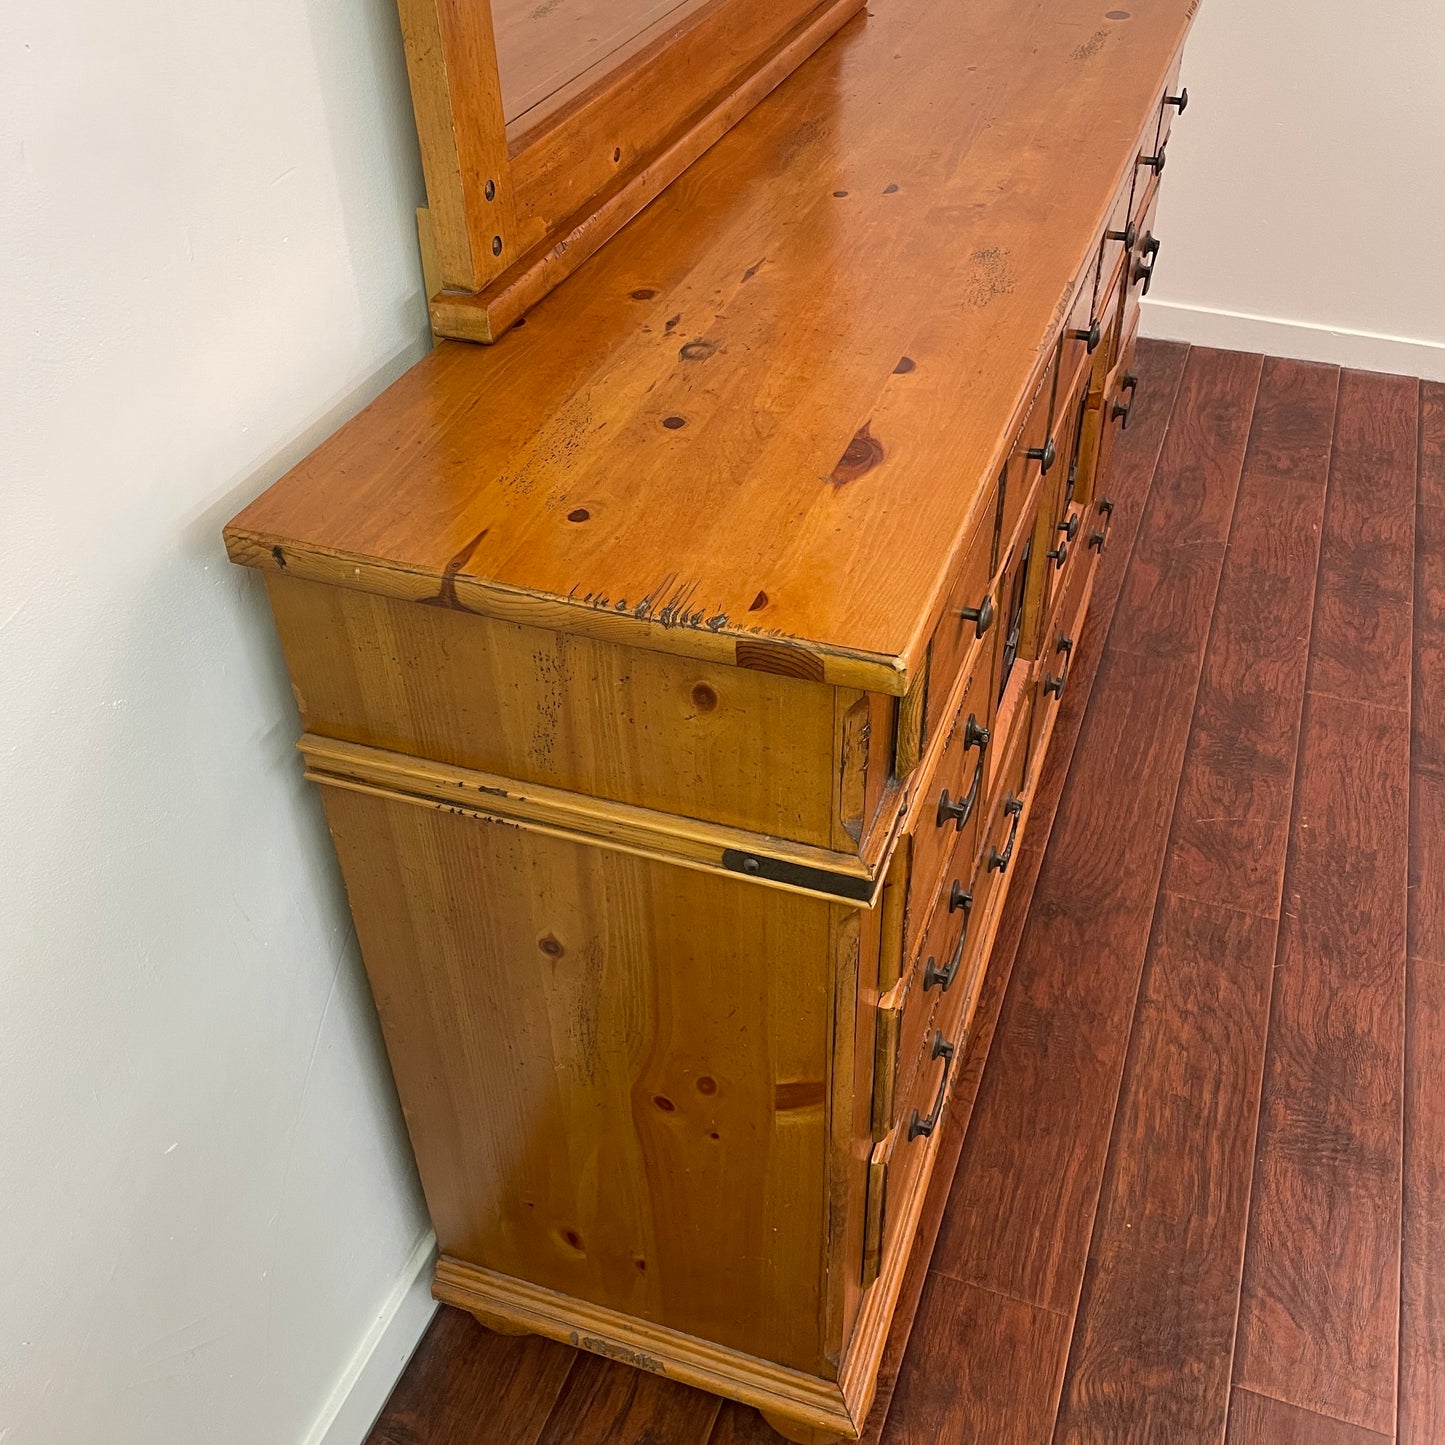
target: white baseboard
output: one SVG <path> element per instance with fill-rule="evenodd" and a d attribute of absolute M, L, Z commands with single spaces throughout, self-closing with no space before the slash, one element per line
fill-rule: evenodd
<path fill-rule="evenodd" d="M 407 1262 L 400 1277 L 305 1440 L 303 1445 L 362 1445 L 438 1307 L 429 1292 L 436 1258 L 436 1237 L 429 1231 L 418 1243 Z"/>
<path fill-rule="evenodd" d="M 1223 349 L 1260 353 L 1445 382 L 1445 342 L 1399 337 L 1229 311 L 1150 298 L 1142 303 L 1141 331 L 1145 336 Z"/>

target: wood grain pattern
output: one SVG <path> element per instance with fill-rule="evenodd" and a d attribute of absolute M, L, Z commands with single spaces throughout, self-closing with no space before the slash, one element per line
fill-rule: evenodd
<path fill-rule="evenodd" d="M 442 345 L 251 508 L 229 530 L 232 555 L 253 565 L 289 570 L 397 596 L 437 596 L 449 577 L 456 603 L 521 620 L 564 617 L 661 650 L 687 652 L 764 637 L 823 656 L 870 659 L 860 683 L 900 695 L 920 663 L 969 527 L 978 479 L 996 476 L 1012 443 L 1011 425 L 1061 326 L 1066 296 L 1093 248 L 1194 7 L 1174 0 L 1107 22 L 1084 0 L 1020 7 L 1005 0 L 959 8 L 948 0 L 911 0 L 882 8 L 843 43 L 826 47 L 630 226 L 493 349 Z M 865 426 L 883 451 L 878 465 L 840 485 L 837 466 Z M 642 599 L 661 609 L 676 598 L 675 625 L 634 615 Z M 960 56 L 976 68 L 960 86 Z"/>
<path fill-rule="evenodd" d="M 817 901 L 442 811 L 326 788 L 323 795 L 442 1253 L 805 1371 L 825 1371 L 822 1298 L 829 1150 L 827 1107 L 833 1039 L 833 907 Z"/>
<path fill-rule="evenodd" d="M 1400 659 L 1409 655 L 1411 634 L 1413 534 L 1417 475 L 1419 383 L 1412 379 L 1346 371 L 1341 378 L 1338 427 L 1331 466 L 1330 503 L 1324 523 L 1320 580 L 1311 653 L 1309 689 L 1364 702 L 1405 709 L 1410 705 L 1410 672 Z"/>
<path fill-rule="evenodd" d="M 1174 820 L 1164 886 L 1171 892 L 1231 904 L 1271 918 L 1278 914 L 1291 803 L 1338 379 L 1336 369 L 1270 359 L 1265 365 L 1231 530 Z"/>
<path fill-rule="evenodd" d="M 1190 353 L 1159 463 L 1158 482 L 1150 493 L 1147 513 L 1141 524 L 1110 639 L 1110 648 L 1173 657 L 1199 657 L 1203 653 L 1250 428 L 1250 418 L 1263 364 L 1260 357 L 1194 348 Z"/>
<path fill-rule="evenodd" d="M 1203 637 L 1215 590 L 1191 579 L 1192 569 L 1166 565 L 1185 515 L 1204 519 L 1196 525 L 1227 531 L 1259 368 L 1191 352 L 1077 748 L 1088 777 L 1130 779 L 1130 786 L 1108 794 L 1080 786 L 1064 795 L 1039 883 L 935 1262 L 940 1271 L 1053 1309 L 1073 1311 L 1083 1270 L 1092 1216 L 1150 924 L 1202 656 Z M 1172 579 L 1191 596 L 1187 606 L 1163 609 L 1174 631 L 1161 624 L 1145 647 L 1128 614 L 1135 567 Z M 1234 398 L 1234 412 L 1221 406 L 1215 387 Z M 1155 500 L 1177 489 L 1187 501 Z"/>
<path fill-rule="evenodd" d="M 1226 1445 L 1386 1445 L 1392 1436 L 1378 1434 L 1238 1387 L 1233 1393 Z"/>
<path fill-rule="evenodd" d="M 1054 1438 L 1055 1442 L 1219 1440 L 1229 1408 L 1230 1365 L 1274 955 L 1275 923 L 1229 908 L 1165 896 L 1160 897 L 1129 1055 Z"/>
<path fill-rule="evenodd" d="M 1421 440 L 1418 502 L 1422 506 L 1445 507 L 1445 382 L 1421 381 L 1420 386 Z"/>
<path fill-rule="evenodd" d="M 1399 1439 L 1409 1445 L 1445 1438 L 1445 1281 L 1439 1264 L 1445 1257 L 1445 969 L 1438 964 L 1411 959 L 1408 969 L 1406 999 L 1404 1150 L 1399 1415 Z"/>
<path fill-rule="evenodd" d="M 460 1310 L 439 1309 L 367 1441 L 367 1445 L 536 1445 L 574 1362 L 576 1351 L 539 1337 L 508 1338 L 485 1329 Z"/>
<path fill-rule="evenodd" d="M 1399 1286 L 1402 1075 L 1408 795 L 1408 718 L 1401 712 L 1311 694 L 1306 702 L 1297 799 L 1286 875 L 1234 1377 L 1240 1385 L 1385 1434 L 1394 1433 Z"/>
<path fill-rule="evenodd" d="M 1055 1378 L 1067 1343 L 1068 1319 L 1064 1315 L 934 1273 L 928 1279 L 914 1326 L 912 1350 L 935 1366 L 907 1372 L 900 1381 L 882 1437 L 883 1445 L 936 1445 L 940 1442 L 976 1439 L 975 1423 L 1006 1381 L 1016 1407 L 1000 1417 L 986 1438 L 994 1445 L 1035 1445 L 1048 1438 L 1050 1412 L 1041 1406 L 1051 1393 L 1045 1388 L 1018 1389 L 1020 1382 Z"/>
<path fill-rule="evenodd" d="M 537 1445 L 658 1445 L 662 1442 L 697 1445 L 706 1440 L 720 1406 L 718 1398 L 652 1374 L 591 1355 L 579 1353 Z"/>
<path fill-rule="evenodd" d="M 1411 764 L 1412 769 L 1409 948 L 1413 955 L 1445 964 L 1445 507 L 1423 506 L 1417 512 L 1413 646 Z"/>

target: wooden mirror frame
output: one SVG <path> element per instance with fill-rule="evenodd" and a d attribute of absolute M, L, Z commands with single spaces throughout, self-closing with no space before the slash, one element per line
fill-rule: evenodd
<path fill-rule="evenodd" d="M 709 0 L 558 108 L 508 138 L 490 0 L 398 0 L 429 204 L 418 218 L 436 335 L 491 343 L 642 209 L 846 22 L 867 0 Z"/>

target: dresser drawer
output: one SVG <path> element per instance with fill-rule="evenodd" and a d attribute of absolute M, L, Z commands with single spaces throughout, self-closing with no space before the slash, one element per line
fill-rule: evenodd
<path fill-rule="evenodd" d="M 1162 244 L 1154 233 L 1159 187 L 1155 182 L 1150 187 L 1140 219 L 1138 243 L 1130 258 L 1127 273 L 1121 291 L 1121 301 L 1116 332 L 1117 341 L 1114 351 L 1116 361 L 1122 354 L 1124 345 L 1136 328 L 1142 298 L 1148 295 Z"/>
<path fill-rule="evenodd" d="M 922 1184 L 921 1175 L 931 1153 L 931 1143 L 940 1130 L 965 1041 L 961 1033 L 951 1038 L 935 1027 L 924 1038 L 921 1056 L 897 1123 L 875 1147 L 869 1163 L 861 1280 L 865 1288 L 878 1278 L 884 1259 L 909 1243 L 902 1235 L 903 1223 L 910 1217 L 909 1198 Z"/>
<path fill-rule="evenodd" d="M 1036 495 L 1042 477 L 1051 472 L 1057 457 L 1057 445 L 1051 433 L 1053 391 L 1057 357 L 1036 392 L 1011 452 L 1001 484 L 1000 522 L 998 531 L 1000 548 L 1007 549 L 1014 540 L 1027 510 Z"/>
<path fill-rule="evenodd" d="M 976 851 L 989 753 L 993 746 L 991 730 L 992 651 L 982 648 L 974 651 L 974 667 L 942 753 L 930 779 L 921 787 L 899 846 L 905 853 L 907 870 L 903 930 L 905 960 L 913 955 L 947 864 L 955 856 L 971 858 Z"/>
<path fill-rule="evenodd" d="M 1188 104 L 1188 90 L 1181 85 L 1181 74 L 1183 57 L 1182 53 L 1175 60 L 1160 103 L 1157 117 L 1155 147 L 1156 152 L 1163 150 L 1167 142 L 1174 118 L 1178 115 L 1182 115 Z"/>
<path fill-rule="evenodd" d="M 948 714 L 947 708 L 966 669 L 988 665 L 980 653 L 989 651 L 988 643 L 998 619 L 998 601 L 990 587 L 996 564 L 998 493 L 992 488 L 974 533 L 965 550 L 963 563 L 930 646 L 924 734 L 925 744 Z"/>
<path fill-rule="evenodd" d="M 1096 549 L 1087 548 L 1082 539 L 1066 570 L 1060 596 L 1044 630 L 1034 684 L 1035 689 L 1031 722 L 1030 756 L 1038 757 L 1052 727 L 1053 719 L 1066 691 L 1094 574 Z"/>
<path fill-rule="evenodd" d="M 1101 299 L 1098 289 L 1097 259 L 1091 261 L 1076 283 L 1060 344 L 1058 373 L 1053 430 L 1057 447 L 1063 452 L 1066 439 L 1059 420 L 1061 400 L 1075 390 L 1079 377 L 1108 339 L 1107 315 L 1096 307 Z"/>

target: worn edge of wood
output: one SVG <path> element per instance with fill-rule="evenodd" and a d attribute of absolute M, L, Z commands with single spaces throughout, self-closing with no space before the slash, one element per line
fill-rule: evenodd
<path fill-rule="evenodd" d="M 774 48 L 737 85 L 700 114 L 683 119 L 680 130 L 640 163 L 640 167 L 590 198 L 590 204 L 561 226 L 493 283 L 477 293 L 442 290 L 430 298 L 431 321 L 436 334 L 463 341 L 492 344 L 527 311 L 592 256 L 841 29 L 868 0 L 835 0 Z"/>
<path fill-rule="evenodd" d="M 499 1319 L 507 1325 L 744 1403 L 807 1426 L 831 1430 L 848 1439 L 859 1438 L 858 1418 L 837 1384 L 573 1297 L 568 1296 L 443 1255 L 436 1266 L 432 1295 L 444 1303 Z"/>
<path fill-rule="evenodd" d="M 535 784 L 526 784 L 480 771 L 432 762 L 396 752 L 307 733 L 296 744 L 306 761 L 306 778 L 316 783 L 517 826 L 533 831 L 719 874 L 744 882 L 871 909 L 881 896 L 885 869 L 870 869 L 861 858 L 723 825 Z"/>
<path fill-rule="evenodd" d="M 236 564 L 407 601 L 439 601 L 438 588 L 454 611 L 719 663 L 897 696 L 904 695 L 911 679 L 906 657 L 854 651 L 719 626 L 703 627 L 599 609 L 584 601 L 481 580 L 459 573 L 445 577 L 399 563 L 332 551 L 230 525 L 224 530 L 228 556 Z M 769 657 L 739 662 L 738 644 L 767 651 Z"/>

